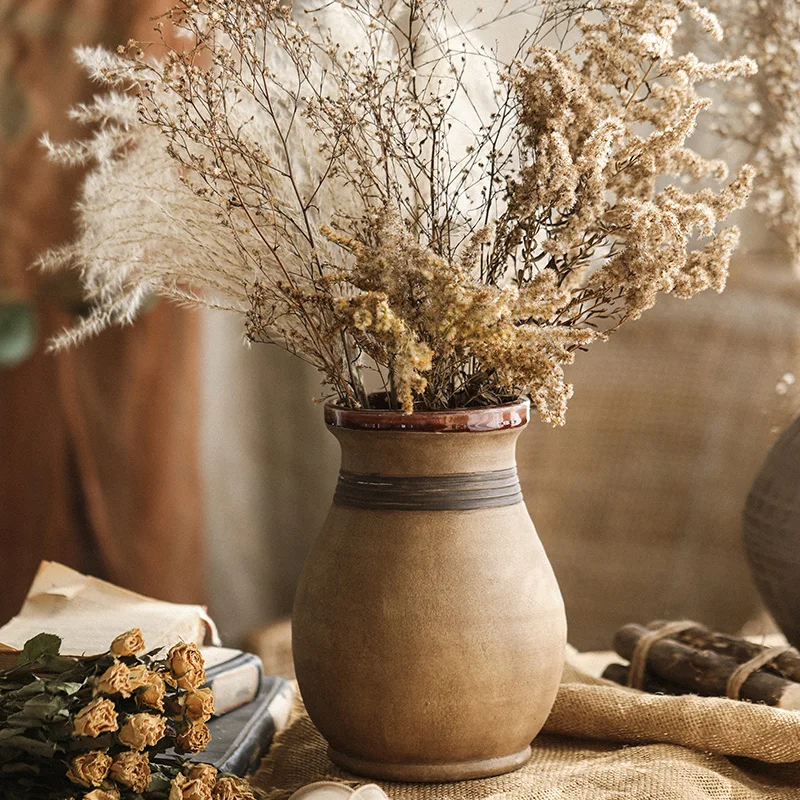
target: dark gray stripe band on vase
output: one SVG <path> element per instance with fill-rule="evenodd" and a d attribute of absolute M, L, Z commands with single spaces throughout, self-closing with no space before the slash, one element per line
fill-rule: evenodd
<path fill-rule="evenodd" d="M 516 467 L 510 469 L 488 472 L 430 476 L 394 476 L 370 475 L 341 471 L 334 498 L 334 504 L 369 509 L 396 510 L 465 510 L 507 506 L 522 502 L 522 497 Z"/>

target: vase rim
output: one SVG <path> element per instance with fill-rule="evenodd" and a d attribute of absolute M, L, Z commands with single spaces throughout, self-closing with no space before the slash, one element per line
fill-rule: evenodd
<path fill-rule="evenodd" d="M 408 415 L 400 411 L 381 409 L 353 409 L 341 407 L 337 401 L 327 401 L 324 406 L 324 417 L 326 424 L 332 427 L 359 430 L 390 431 L 410 431 L 436 433 L 490 432 L 524 427 L 528 423 L 530 415 L 530 401 L 526 398 L 511 402 L 490 406 L 467 408 L 446 409 L 434 411 L 416 411 Z"/>

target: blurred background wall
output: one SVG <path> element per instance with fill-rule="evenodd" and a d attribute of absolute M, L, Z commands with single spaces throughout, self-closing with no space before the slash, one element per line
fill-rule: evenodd
<path fill-rule="evenodd" d="M 78 311 L 73 285 L 49 282 L 27 268 L 37 253 L 71 236 L 71 212 L 79 176 L 47 165 L 36 140 L 47 129 L 59 140 L 74 134 L 64 110 L 93 91 L 71 62 L 70 49 L 78 43 L 123 41 L 141 30 L 164 3 L 119 4 L 110 0 L 33 0 L 0 4 L 0 340 L 17 344 L 36 322 L 33 351 L 9 345 L 0 373 L 0 619 L 15 614 L 39 558 L 53 558 L 157 597 L 207 602 L 227 641 L 238 642 L 260 626 L 288 614 L 302 561 L 323 520 L 333 492 L 338 454 L 312 399 L 322 393 L 317 374 L 283 353 L 264 346 L 244 347 L 240 320 L 221 314 L 197 314 L 158 304 L 131 328 L 107 333 L 77 350 L 55 356 L 43 353 L 45 338 Z M 573 643 L 581 648 L 607 648 L 614 628 L 626 621 L 688 616 L 732 632 L 760 611 L 740 546 L 740 514 L 748 488 L 770 444 L 798 408 L 796 387 L 782 376 L 798 373 L 800 292 L 780 243 L 764 235 L 762 221 L 746 215 L 744 244 L 725 295 L 707 294 L 688 302 L 662 298 L 654 310 L 578 360 L 567 374 L 576 385 L 566 428 L 553 430 L 535 420 L 520 441 L 519 463 L 527 501 L 563 587 Z"/>

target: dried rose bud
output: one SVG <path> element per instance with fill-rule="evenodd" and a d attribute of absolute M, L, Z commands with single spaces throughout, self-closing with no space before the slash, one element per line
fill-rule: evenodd
<path fill-rule="evenodd" d="M 148 685 L 150 673 L 146 665 L 136 665 L 129 668 L 129 681 L 131 690 L 135 691 Z"/>
<path fill-rule="evenodd" d="M 182 800 L 183 796 L 182 791 L 182 787 L 189 781 L 183 774 L 179 773 L 172 780 L 170 786 L 170 791 L 168 800 Z"/>
<path fill-rule="evenodd" d="M 88 788 L 101 786 L 108 774 L 113 759 L 103 751 L 89 751 L 78 755 L 71 760 L 67 774 L 67 778 L 72 782 Z"/>
<path fill-rule="evenodd" d="M 124 698 L 130 697 L 132 690 L 130 676 L 130 671 L 127 665 L 119 661 L 115 661 L 100 677 L 96 682 L 96 692 L 108 695 L 119 695 Z"/>
<path fill-rule="evenodd" d="M 208 784 L 198 779 L 188 779 L 179 773 L 171 783 L 170 792 L 168 800 L 212 800 L 212 789 Z"/>
<path fill-rule="evenodd" d="M 192 643 L 181 643 L 171 648 L 168 654 L 170 670 L 177 686 L 184 689 L 195 689 L 200 687 L 205 681 L 204 661 L 198 647 Z"/>
<path fill-rule="evenodd" d="M 118 783 L 131 789 L 136 792 L 143 792 L 148 788 L 151 778 L 150 764 L 147 755 L 131 751 L 126 751 L 115 756 L 110 770 L 111 777 Z"/>
<path fill-rule="evenodd" d="M 137 694 L 138 698 L 142 704 L 159 711 L 164 711 L 164 700 L 166 693 L 166 686 L 162 677 L 159 673 L 150 671 L 147 677 L 147 684 Z"/>
<path fill-rule="evenodd" d="M 188 692 L 183 699 L 184 711 L 185 715 L 189 720 L 205 722 L 209 720 L 213 713 L 214 709 L 214 701 L 212 689 L 207 688 L 203 688 Z"/>
<path fill-rule="evenodd" d="M 165 735 L 165 718 L 147 713 L 138 713 L 128 717 L 125 723 L 121 728 L 118 735 L 118 742 L 134 750 L 142 750 L 148 747 L 154 747 Z"/>
<path fill-rule="evenodd" d="M 192 722 L 186 721 L 180 728 L 176 736 L 176 741 L 177 747 L 185 752 L 201 752 L 207 747 L 211 739 L 211 734 L 206 724 L 202 722 Z"/>
<path fill-rule="evenodd" d="M 233 777 L 226 777 L 218 780 L 212 794 L 213 800 L 256 800 L 247 782 Z"/>
<path fill-rule="evenodd" d="M 83 800 L 120 800 L 120 796 L 119 791 L 115 788 L 108 788 L 104 789 L 95 789 L 84 795 Z"/>
<path fill-rule="evenodd" d="M 73 737 L 83 736 L 96 737 L 102 733 L 116 731 L 118 727 L 116 710 L 112 701 L 106 698 L 97 698 L 91 702 L 77 713 L 73 721 Z"/>
<path fill-rule="evenodd" d="M 134 628 L 116 637 L 111 644 L 110 651 L 113 655 L 122 657 L 134 655 L 145 649 L 145 642 L 140 628 Z"/>
<path fill-rule="evenodd" d="M 188 780 L 199 780 L 207 784 L 212 788 L 216 784 L 218 772 L 216 768 L 209 764 L 203 763 L 192 763 L 188 770 L 187 775 Z"/>

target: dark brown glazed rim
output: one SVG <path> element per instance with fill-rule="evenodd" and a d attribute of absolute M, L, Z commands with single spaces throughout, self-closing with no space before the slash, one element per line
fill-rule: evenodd
<path fill-rule="evenodd" d="M 324 422 L 333 427 L 360 430 L 436 432 L 458 433 L 463 432 L 485 432 L 524 427 L 529 421 L 530 400 L 524 399 L 515 402 L 494 406 L 415 412 L 409 415 L 398 411 L 371 409 L 349 409 L 340 407 L 333 400 L 324 405 Z"/>

